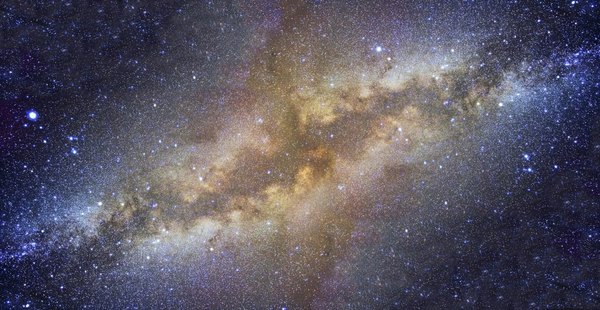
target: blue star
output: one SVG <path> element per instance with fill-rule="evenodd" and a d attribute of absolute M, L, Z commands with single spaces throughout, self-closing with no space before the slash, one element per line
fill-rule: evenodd
<path fill-rule="evenodd" d="M 38 119 L 39 115 L 37 111 L 33 110 L 29 110 L 27 113 L 27 118 L 32 121 L 36 121 Z"/>

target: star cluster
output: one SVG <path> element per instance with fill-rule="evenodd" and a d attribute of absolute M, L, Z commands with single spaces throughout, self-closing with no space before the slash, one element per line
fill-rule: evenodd
<path fill-rule="evenodd" d="M 176 1 L 86 5 L 58 0 L 47 5 L 17 2 L 0 5 L 4 46 L 0 48 L 2 181 L 0 280 L 2 306 L 8 308 L 169 308 L 388 309 L 456 307 L 535 308 L 593 308 L 599 306 L 600 204 L 600 145 L 598 4 L 592 1 L 521 3 L 442 2 L 427 4 L 398 1 Z"/>

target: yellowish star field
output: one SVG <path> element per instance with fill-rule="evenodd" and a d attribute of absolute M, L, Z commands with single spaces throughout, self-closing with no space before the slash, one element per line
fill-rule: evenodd
<path fill-rule="evenodd" d="M 584 1 L 572 5 L 447 3 L 432 4 L 388 1 L 247 1 L 209 4 L 132 5 L 142 19 L 162 11 L 175 14 L 153 25 L 156 37 L 123 54 L 149 66 L 148 74 L 166 73 L 168 84 L 149 82 L 120 90 L 132 81 L 103 72 L 120 107 L 84 105 L 63 115 L 99 115 L 71 122 L 86 127 L 88 134 L 69 135 L 63 151 L 66 168 L 53 170 L 50 180 L 61 180 L 80 164 L 80 181 L 51 181 L 42 188 L 61 188 L 59 198 L 48 190 L 34 200 L 43 205 L 29 215 L 3 214 L 3 231 L 11 235 L 1 253 L 4 307 L 64 308 L 331 309 L 391 309 L 455 307 L 593 307 L 599 303 L 599 281 L 593 276 L 599 244 L 598 207 L 598 134 L 598 36 L 587 30 L 599 5 Z M 18 121 L 51 127 L 42 106 Z M 2 9 L 15 20 L 31 21 L 30 13 L 17 14 L 17 7 Z M 23 186 L 18 176 L 3 194 Z M 18 190 L 4 195 L 16 206 Z M 139 51 L 155 49 L 163 37 L 162 50 L 154 54 Z M 197 44 L 207 52 L 187 51 Z"/>

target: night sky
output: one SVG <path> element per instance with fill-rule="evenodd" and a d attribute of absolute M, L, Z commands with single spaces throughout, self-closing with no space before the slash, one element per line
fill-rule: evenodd
<path fill-rule="evenodd" d="M 0 12 L 0 308 L 265 309 L 600 308 L 600 3 L 596 1 L 367 1 L 363 0 L 117 1 L 1 1 Z"/>

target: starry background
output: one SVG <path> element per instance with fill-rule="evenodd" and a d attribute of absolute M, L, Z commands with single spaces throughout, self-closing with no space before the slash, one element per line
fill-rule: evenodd
<path fill-rule="evenodd" d="M 2 308 L 158 308 L 387 309 L 457 307 L 532 308 L 600 308 L 600 69 L 599 4 L 595 1 L 516 2 L 442 1 L 431 3 L 400 1 L 264 1 L 132 1 L 104 2 L 52 1 L 11 1 L 0 3 L 0 200 L 0 287 Z"/>

